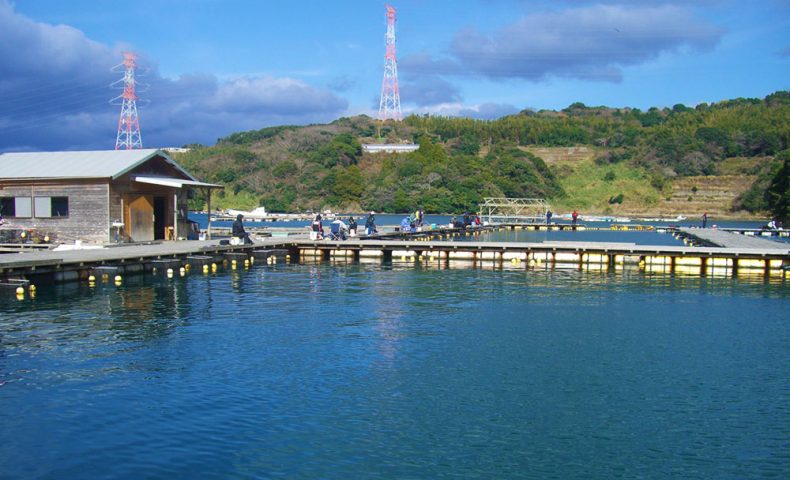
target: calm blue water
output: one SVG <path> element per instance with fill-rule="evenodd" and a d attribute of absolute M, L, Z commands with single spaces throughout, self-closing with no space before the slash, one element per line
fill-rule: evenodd
<path fill-rule="evenodd" d="M 790 471 L 790 286 L 784 281 L 649 276 L 634 272 L 602 274 L 568 271 L 444 269 L 379 265 L 276 265 L 206 276 L 199 274 L 169 281 L 151 276 L 129 277 L 123 287 L 72 285 L 42 287 L 35 301 L 0 301 L 0 478 L 50 478 L 246 478 L 788 478 Z"/>

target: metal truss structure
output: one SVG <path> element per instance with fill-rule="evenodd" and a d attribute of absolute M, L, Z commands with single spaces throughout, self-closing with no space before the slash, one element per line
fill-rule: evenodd
<path fill-rule="evenodd" d="M 546 212 L 551 209 L 549 205 L 544 199 L 532 198 L 520 198 L 486 197 L 479 206 L 479 210 L 482 220 L 491 224 L 514 223 L 523 223 L 527 224 L 542 223 L 546 222 Z"/>
<path fill-rule="evenodd" d="M 400 121 L 402 118 L 397 70 L 396 53 L 396 38 L 395 33 L 396 15 L 396 11 L 391 5 L 386 5 L 387 30 L 386 35 L 386 48 L 385 61 L 379 112 L 379 119 L 383 121 L 389 119 Z"/>
<path fill-rule="evenodd" d="M 136 102 L 138 98 L 136 94 L 135 73 L 137 56 L 133 53 L 129 52 L 123 52 L 124 59 L 123 63 L 113 67 L 112 71 L 119 71 L 123 66 L 124 76 L 121 80 L 119 80 L 110 85 L 114 87 L 122 83 L 123 93 L 110 101 L 111 104 L 118 105 L 120 101 L 121 109 L 115 147 L 116 150 L 123 149 L 142 149 L 142 142 Z"/>

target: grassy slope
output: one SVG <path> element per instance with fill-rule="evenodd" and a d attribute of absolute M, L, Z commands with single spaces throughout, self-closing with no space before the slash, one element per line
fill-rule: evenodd
<path fill-rule="evenodd" d="M 718 217 L 754 217 L 746 212 L 731 213 L 732 205 L 736 198 L 748 188 L 755 178 L 752 174 L 759 165 L 762 159 L 748 158 L 730 158 L 723 162 L 718 175 L 703 177 L 679 177 L 670 182 L 662 191 L 654 187 L 646 171 L 624 163 L 599 165 L 593 161 L 599 151 L 593 147 L 556 148 L 536 147 L 524 149 L 542 157 L 557 177 L 565 192 L 565 197 L 550 199 L 554 209 L 559 212 L 575 210 L 591 213 L 656 216 L 674 216 L 680 214 L 688 216 L 697 216 L 705 212 Z M 624 199 L 623 204 L 610 204 L 609 199 L 623 193 Z"/>
<path fill-rule="evenodd" d="M 565 197 L 551 199 L 552 206 L 559 211 L 569 211 L 574 209 L 587 212 L 610 213 L 639 210 L 648 210 L 659 201 L 662 193 L 652 186 L 648 175 L 644 170 L 632 167 L 624 163 L 601 165 L 595 164 L 594 159 L 599 152 L 593 147 L 583 147 L 561 148 L 538 147 L 525 149 L 544 159 L 558 179 L 565 192 Z M 623 193 L 624 200 L 622 204 L 610 204 L 608 200 Z"/>

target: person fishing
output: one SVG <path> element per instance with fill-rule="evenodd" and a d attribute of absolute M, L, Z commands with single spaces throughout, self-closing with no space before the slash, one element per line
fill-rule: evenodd
<path fill-rule="evenodd" d="M 374 212 L 370 212 L 369 216 L 368 216 L 365 224 L 366 234 L 369 235 L 376 233 L 377 233 L 377 231 L 375 223 L 375 216 Z"/>
<path fill-rule="evenodd" d="M 238 238 L 242 240 L 244 244 L 253 244 L 252 240 L 249 238 L 249 234 L 245 231 L 242 220 L 244 215 L 238 214 L 235 221 L 232 225 L 232 236 Z"/>

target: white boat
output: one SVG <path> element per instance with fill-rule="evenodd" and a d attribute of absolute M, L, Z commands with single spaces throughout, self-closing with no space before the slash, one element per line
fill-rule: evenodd
<path fill-rule="evenodd" d="M 240 214 L 247 220 L 264 219 L 268 218 L 269 214 L 266 212 L 265 207 L 261 206 L 251 211 L 246 211 L 230 209 L 227 210 L 227 214 L 232 217 L 235 217 Z"/>
<path fill-rule="evenodd" d="M 653 222 L 678 222 L 683 221 L 687 219 L 687 217 L 680 215 L 675 216 L 677 217 L 671 218 L 660 217 L 656 218 L 647 218 L 641 219 L 642 221 Z"/>

